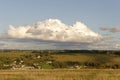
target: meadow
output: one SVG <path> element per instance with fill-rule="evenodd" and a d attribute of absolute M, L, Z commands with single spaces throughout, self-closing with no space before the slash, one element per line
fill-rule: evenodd
<path fill-rule="evenodd" d="M 93 50 L 1 50 L 0 53 L 0 69 L 13 69 L 14 68 L 19 69 L 17 68 L 21 69 L 30 67 L 36 69 L 64 69 L 62 68 L 70 69 L 74 69 L 75 67 L 83 69 L 120 69 L 120 51 L 115 51 Z"/>
<path fill-rule="evenodd" d="M 92 50 L 1 50 L 0 53 L 0 80 L 120 80 L 120 51 L 116 51 Z"/>
<path fill-rule="evenodd" d="M 49 69 L 45 70 L 46 69 L 42 70 L 37 70 L 33 69 L 35 70 L 1 70 L 0 73 L 0 80 L 119 80 L 120 78 L 120 70 L 106 69 L 82 69 L 78 70 L 68 69 L 56 69 L 52 70 L 52 69 L 47 70 Z"/>

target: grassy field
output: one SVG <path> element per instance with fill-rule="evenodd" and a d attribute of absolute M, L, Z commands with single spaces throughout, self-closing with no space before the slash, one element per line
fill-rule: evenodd
<path fill-rule="evenodd" d="M 77 65 L 79 68 L 86 69 L 84 68 L 89 69 L 93 68 L 96 69 L 120 69 L 120 51 L 98 51 L 91 51 L 93 50 L 87 51 L 88 50 L 82 51 L 78 51 L 76 50 L 72 51 L 66 50 L 68 51 L 50 50 L 52 51 L 46 50 L 40 51 L 34 50 L 36 51 L 28 50 L 29 51 L 21 50 L 1 50 L 0 53 L 0 69 L 3 70 L 1 69 L 21 68 L 22 66 L 27 67 L 34 67 L 36 69 L 41 69 L 39 68 L 46 69 L 67 68 L 75 68 Z M 51 63 L 48 63 L 49 62 Z"/>
<path fill-rule="evenodd" d="M 50 69 L 46 70 L 44 69 L 42 70 L 0 70 L 0 80 L 120 80 L 120 70 L 116 69 L 112 70 L 113 69 L 82 69 L 78 70 L 62 69 Z"/>
<path fill-rule="evenodd" d="M 1 49 L 0 54 L 0 80 L 120 80 L 120 50 L 119 52 L 113 51 L 105 51 L 107 52 L 101 51 L 92 51 L 92 54 L 91 51 L 84 51 L 86 52 L 80 51 L 40 51 L 24 51 L 14 50 L 6 51 L 8 50 L 2 51 Z M 26 67 L 35 67 L 31 69 L 26 69 Z M 81 67 L 79 68 L 75 68 L 76 66 Z M 25 66 L 22 68 L 18 66 L 20 66 Z M 48 64 L 47 62 L 53 62 Z M 12 67 L 16 67 L 17 65 L 17 69 Z M 41 67 L 43 68 L 38 68 Z M 85 69 L 84 67 L 85 65 Z"/>

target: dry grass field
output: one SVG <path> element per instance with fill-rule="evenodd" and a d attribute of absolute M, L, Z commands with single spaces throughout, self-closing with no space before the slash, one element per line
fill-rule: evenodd
<path fill-rule="evenodd" d="M 53 69 L 44 70 L 45 69 L 41 70 L 1 70 L 0 73 L 0 80 L 120 80 L 120 70 L 114 69 L 115 70 L 111 69 L 81 69 L 77 70 L 63 69 L 57 69 L 51 70 Z"/>

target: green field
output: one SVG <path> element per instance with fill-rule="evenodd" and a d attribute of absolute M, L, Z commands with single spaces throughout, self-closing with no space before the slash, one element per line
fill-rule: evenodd
<path fill-rule="evenodd" d="M 120 51 L 111 51 L 97 50 L 99 51 L 91 50 L 75 50 L 69 51 L 71 50 L 1 50 L 0 53 L 0 68 L 1 70 L 6 69 L 8 70 L 13 69 L 25 69 L 29 67 L 36 69 L 68 69 L 75 69 L 77 67 L 78 69 L 78 67 L 82 69 L 120 69 Z"/>
<path fill-rule="evenodd" d="M 1 50 L 0 53 L 0 80 L 120 80 L 120 51 L 116 51 L 92 50 L 36 50 Z"/>
<path fill-rule="evenodd" d="M 104 69 L 84 69 L 78 70 L 62 69 L 54 69 L 56 70 L 48 69 L 50 70 L 46 69 L 48 70 L 1 70 L 0 73 L 0 80 L 120 80 L 120 70 L 116 70 Z"/>

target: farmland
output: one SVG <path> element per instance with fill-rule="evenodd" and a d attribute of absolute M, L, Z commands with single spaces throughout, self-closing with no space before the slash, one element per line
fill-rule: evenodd
<path fill-rule="evenodd" d="M 35 51 L 29 50 L 1 50 L 0 53 L 0 69 L 3 70 L 19 69 L 120 69 L 120 51 L 102 51 L 82 50 L 71 50 L 73 51 L 67 50 L 33 50 Z"/>
<path fill-rule="evenodd" d="M 0 80 L 119 80 L 120 74 L 120 51 L 94 50 L 1 50 L 0 53 Z"/>

